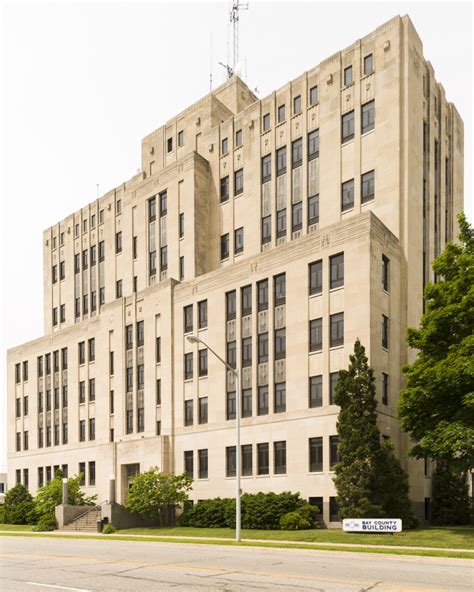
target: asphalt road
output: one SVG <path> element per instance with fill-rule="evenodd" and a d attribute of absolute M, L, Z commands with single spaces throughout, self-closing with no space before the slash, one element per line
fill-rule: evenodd
<path fill-rule="evenodd" d="M 128 592 L 165 591 L 205 592 L 213 590 L 227 592 L 288 591 L 302 592 L 306 590 L 325 592 L 398 592 L 472 591 L 474 587 L 474 562 L 469 560 L 422 557 L 407 557 L 370 554 L 292 549 L 280 549 L 170 543 L 19 537 L 0 537 L 0 591 L 5 592 L 51 592 L 63 590 L 73 592 L 124 591 Z"/>

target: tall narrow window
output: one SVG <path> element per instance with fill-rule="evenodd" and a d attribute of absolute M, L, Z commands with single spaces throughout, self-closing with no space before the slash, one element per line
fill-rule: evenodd
<path fill-rule="evenodd" d="M 361 176 L 361 203 L 366 203 L 373 200 L 375 196 L 375 171 L 371 170 Z"/>
<path fill-rule="evenodd" d="M 286 277 L 285 273 L 274 276 L 274 305 L 278 306 L 286 303 Z"/>
<path fill-rule="evenodd" d="M 208 449 L 199 449 L 198 452 L 198 479 L 208 479 Z"/>
<path fill-rule="evenodd" d="M 235 477 L 236 473 L 236 446 L 226 447 L 226 477 Z"/>
<path fill-rule="evenodd" d="M 243 134 L 241 129 L 239 130 L 237 130 L 235 134 L 235 145 L 236 147 L 240 147 L 242 144 L 243 138 Z"/>
<path fill-rule="evenodd" d="M 318 102 L 318 86 L 316 85 L 312 87 L 311 86 L 309 93 L 309 101 L 311 106 L 316 105 Z"/>
<path fill-rule="evenodd" d="M 322 260 L 320 260 L 309 264 L 309 294 L 313 295 L 322 293 L 323 283 L 323 271 Z"/>
<path fill-rule="evenodd" d="M 179 238 L 183 238 L 184 236 L 184 213 L 180 213 L 179 216 Z"/>
<path fill-rule="evenodd" d="M 322 333 L 322 318 L 318 318 L 320 319 L 311 320 L 309 324 L 309 348 L 310 352 L 316 352 L 322 350 L 322 342 L 323 338 Z"/>
<path fill-rule="evenodd" d="M 241 311 L 242 317 L 246 315 L 251 314 L 252 310 L 252 286 L 250 285 L 248 286 L 244 286 L 241 290 Z"/>
<path fill-rule="evenodd" d="M 234 196 L 237 196 L 243 193 L 244 187 L 244 172 L 242 168 L 234 172 Z"/>
<path fill-rule="evenodd" d="M 198 401 L 199 406 L 198 411 L 198 418 L 199 424 L 207 424 L 208 422 L 208 397 L 200 397 Z"/>
<path fill-rule="evenodd" d="M 242 470 L 242 476 L 248 476 L 252 475 L 253 469 L 252 465 L 253 463 L 252 444 L 248 445 L 242 445 L 241 448 Z"/>
<path fill-rule="evenodd" d="M 335 347 L 340 346 L 344 344 L 344 313 L 342 312 L 330 316 L 330 347 Z"/>
<path fill-rule="evenodd" d="M 268 332 L 266 332 L 258 335 L 258 363 L 263 363 L 268 362 Z"/>
<path fill-rule="evenodd" d="M 263 131 L 267 131 L 270 127 L 270 115 L 271 114 L 267 113 L 263 115 L 262 121 L 262 125 Z"/>
<path fill-rule="evenodd" d="M 354 207 L 354 178 L 345 182 L 341 186 L 341 210 L 346 211 Z"/>
<path fill-rule="evenodd" d="M 220 256 L 221 260 L 226 260 L 229 256 L 229 233 L 220 236 Z"/>
<path fill-rule="evenodd" d="M 122 232 L 120 231 L 116 233 L 115 242 L 115 246 L 116 252 L 117 254 L 122 252 Z"/>
<path fill-rule="evenodd" d="M 252 337 L 247 337 L 242 339 L 242 367 L 248 367 L 252 365 Z"/>
<path fill-rule="evenodd" d="M 208 372 L 208 350 L 206 349 L 202 349 L 204 350 L 199 350 L 198 365 L 198 371 L 199 377 L 202 377 L 207 376 Z"/>
<path fill-rule="evenodd" d="M 269 475 L 269 443 L 258 443 L 257 446 L 257 473 L 260 475 Z"/>
<path fill-rule="evenodd" d="M 287 470 L 286 461 L 286 441 L 279 441 L 274 443 L 274 474 L 285 474 Z"/>
<path fill-rule="evenodd" d="M 382 255 L 382 287 L 387 293 L 389 290 L 390 267 L 390 260 L 384 255 Z"/>
<path fill-rule="evenodd" d="M 277 238 L 283 237 L 286 236 L 287 226 L 287 221 L 286 208 L 277 211 Z"/>
<path fill-rule="evenodd" d="M 364 75 L 368 75 L 372 73 L 373 71 L 373 54 L 369 54 L 364 57 Z"/>
<path fill-rule="evenodd" d="M 298 138 L 292 142 L 292 168 L 296 168 L 302 164 L 303 156 L 303 143 L 302 138 Z"/>
<path fill-rule="evenodd" d="M 382 346 L 384 349 L 388 349 L 389 345 L 389 320 L 387 316 L 383 314 L 382 315 Z"/>
<path fill-rule="evenodd" d="M 228 152 L 228 138 L 226 137 L 221 140 L 221 153 L 222 155 L 226 155 Z"/>
<path fill-rule="evenodd" d="M 309 378 L 309 408 L 322 407 L 322 375 L 317 375 Z"/>
<path fill-rule="evenodd" d="M 274 400 L 274 412 L 277 413 L 286 412 L 286 383 L 282 382 L 282 383 L 275 383 Z"/>
<path fill-rule="evenodd" d="M 227 393 L 226 402 L 226 416 L 227 420 L 231 420 L 236 419 L 236 395 L 235 391 L 232 391 Z"/>
<path fill-rule="evenodd" d="M 268 309 L 268 280 L 266 279 L 257 283 L 257 287 L 258 309 L 259 311 Z"/>
<path fill-rule="evenodd" d="M 271 154 L 269 154 L 263 157 L 262 156 L 261 165 L 261 183 L 265 183 L 271 180 Z"/>
<path fill-rule="evenodd" d="M 301 113 L 301 95 L 297 95 L 299 96 L 294 97 L 293 102 L 293 114 L 297 114 Z"/>
<path fill-rule="evenodd" d="M 323 472 L 323 441 L 322 437 L 309 438 L 309 472 Z"/>
<path fill-rule="evenodd" d="M 193 401 L 192 399 L 190 400 L 185 400 L 184 405 L 185 416 L 184 420 L 184 424 L 185 426 L 189 426 L 193 425 Z"/>
<path fill-rule="evenodd" d="M 241 412 L 243 418 L 252 416 L 252 389 L 242 389 L 242 399 Z"/>
<path fill-rule="evenodd" d="M 234 253 L 237 254 L 243 252 L 244 248 L 244 230 L 242 226 L 234 231 Z"/>
<path fill-rule="evenodd" d="M 192 379 L 193 377 L 193 354 L 191 351 L 190 353 L 186 353 L 184 356 L 184 376 L 185 380 Z"/>
<path fill-rule="evenodd" d="M 382 373 L 382 381 L 381 379 L 382 387 L 382 404 L 384 405 L 388 405 L 389 381 L 389 377 L 387 373 L 383 372 Z"/>
<path fill-rule="evenodd" d="M 302 201 L 292 204 L 292 232 L 296 232 L 302 228 Z"/>
<path fill-rule="evenodd" d="M 236 290 L 226 293 L 226 321 L 232 320 L 236 318 Z"/>
<path fill-rule="evenodd" d="M 265 385 L 258 387 L 257 415 L 264 415 L 268 414 L 269 410 L 269 394 L 268 385 Z"/>
<path fill-rule="evenodd" d="M 276 171 L 277 176 L 279 176 L 285 173 L 286 173 L 287 163 L 286 164 L 287 158 L 286 159 L 287 154 L 287 150 L 285 145 L 277 150 L 276 155 L 277 168 Z"/>
<path fill-rule="evenodd" d="M 192 332 L 193 330 L 193 305 L 189 305 L 184 307 L 183 311 L 184 329 L 184 333 Z"/>
<path fill-rule="evenodd" d="M 220 179 L 220 199 L 221 203 L 224 202 L 228 201 L 229 197 L 229 177 L 228 175 Z"/>
<path fill-rule="evenodd" d="M 163 217 L 167 215 L 167 192 L 165 191 L 159 194 L 160 201 L 160 217 Z"/>
<path fill-rule="evenodd" d="M 203 329 L 207 327 L 208 323 L 208 311 L 207 300 L 205 300 L 198 303 L 198 325 L 199 329 Z"/>
<path fill-rule="evenodd" d="M 330 257 L 330 289 L 341 287 L 344 285 L 344 255 L 345 254 L 341 253 Z"/>
<path fill-rule="evenodd" d="M 168 269 L 168 253 L 167 246 L 164 246 L 160 248 L 160 269 L 162 273 Z"/>
<path fill-rule="evenodd" d="M 308 227 L 319 222 L 319 195 L 315 195 L 308 198 Z"/>
<path fill-rule="evenodd" d="M 274 354 L 275 360 L 282 359 L 286 357 L 286 328 L 275 329 L 274 336 Z"/>
<path fill-rule="evenodd" d="M 344 70 L 344 86 L 347 86 L 352 84 L 353 80 L 353 70 L 352 65 L 347 67 Z"/>
<path fill-rule="evenodd" d="M 335 372 L 330 373 L 329 380 L 329 402 L 330 406 L 335 404 L 335 399 L 337 382 L 339 377 L 339 371 Z"/>
<path fill-rule="evenodd" d="M 285 113 L 285 104 L 283 104 L 278 107 L 277 114 L 278 123 L 280 123 L 284 121 L 286 116 Z"/>
<path fill-rule="evenodd" d="M 375 101 L 373 100 L 362 105 L 361 110 L 361 130 L 362 134 L 366 133 L 374 129 L 375 125 Z"/>
<path fill-rule="evenodd" d="M 335 465 L 339 462 L 338 445 L 339 447 L 339 436 L 335 435 L 337 436 L 330 436 L 330 466 L 331 470 L 333 470 Z"/>
<path fill-rule="evenodd" d="M 156 218 L 156 196 L 148 200 L 148 212 L 149 222 L 153 222 Z"/>
<path fill-rule="evenodd" d="M 264 244 L 269 243 L 271 240 L 271 215 L 270 215 L 263 217 L 261 221 L 261 243 Z"/>
<path fill-rule="evenodd" d="M 121 298 L 123 293 L 122 290 L 122 280 L 117 280 L 116 283 L 116 298 Z"/>
<path fill-rule="evenodd" d="M 319 129 L 318 129 L 308 134 L 308 160 L 311 160 L 319 156 Z"/>
<path fill-rule="evenodd" d="M 341 142 L 344 143 L 354 138 L 354 110 L 342 115 L 341 122 Z"/>
<path fill-rule="evenodd" d="M 193 451 L 184 451 L 184 471 L 188 476 L 193 477 L 194 475 Z"/>

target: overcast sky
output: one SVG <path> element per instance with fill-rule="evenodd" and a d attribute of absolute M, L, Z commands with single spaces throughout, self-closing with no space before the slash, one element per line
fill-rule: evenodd
<path fill-rule="evenodd" d="M 43 335 L 42 272 L 42 231 L 96 198 L 98 183 L 100 195 L 132 176 L 140 166 L 140 139 L 208 92 L 212 62 L 214 86 L 224 81 L 224 72 L 218 61 L 227 62 L 228 2 L 201 3 L 115 2 L 49 3 L 13 1 L 2 4 L 1 21 L 0 140 L 1 202 L 2 338 L 1 349 L 0 472 L 6 461 L 5 443 L 6 349 Z M 423 42 L 425 58 L 432 62 L 436 77 L 445 87 L 447 99 L 455 103 L 465 123 L 466 203 L 472 198 L 472 8 L 470 3 L 382 2 L 375 3 L 259 2 L 251 0 L 249 11 L 241 12 L 241 57 L 246 57 L 248 84 L 261 98 L 396 15 L 409 13 Z M 211 62 L 211 35 L 214 56 Z M 468 212 L 472 221 L 472 201 Z"/>

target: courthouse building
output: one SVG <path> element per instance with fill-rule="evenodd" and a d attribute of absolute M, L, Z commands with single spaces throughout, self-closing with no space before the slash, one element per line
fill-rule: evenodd
<path fill-rule="evenodd" d="M 44 336 L 8 351 L 8 477 L 10 486 L 22 481 L 33 493 L 61 467 L 70 476 L 82 471 L 85 491 L 107 500 L 111 475 L 116 477 L 116 499 L 124 503 L 132 476 L 155 465 L 166 471 L 187 471 L 194 477 L 192 499 L 235 495 L 235 397 L 241 400 L 242 492 L 296 491 L 321 508 L 326 523 L 338 521 L 332 470 L 337 458 L 337 413 L 333 392 L 339 369 L 346 368 L 357 337 L 365 347 L 376 378 L 379 426 L 383 435 L 390 437 L 410 477 L 411 495 L 420 518 L 428 510 L 431 487 L 429 464 L 405 459 L 408 443 L 397 419 L 397 398 L 404 381 L 399 368 L 414 358 L 405 341 L 406 327 L 417 325 L 423 312 L 423 286 L 434 279 L 430 262 L 457 233 L 456 215 L 463 207 L 463 122 L 423 55 L 422 43 L 408 17 L 397 17 L 260 100 L 236 75 L 143 139 L 141 172 L 44 231 Z M 234 375 L 201 344 L 188 341 L 189 335 L 196 335 L 241 372 L 241 389 L 237 394 Z"/>

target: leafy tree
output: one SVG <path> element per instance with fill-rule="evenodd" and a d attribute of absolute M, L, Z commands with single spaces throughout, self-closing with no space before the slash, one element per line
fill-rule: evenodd
<path fill-rule="evenodd" d="M 432 523 L 439 525 L 456 525 L 469 524 L 471 516 L 466 473 L 461 471 L 444 461 L 438 461 L 436 469 L 433 475 L 432 490 Z"/>
<path fill-rule="evenodd" d="M 339 461 L 336 465 L 334 482 L 338 493 L 339 514 L 341 518 L 388 517 L 402 518 L 406 527 L 414 526 L 414 520 L 408 495 L 408 482 L 407 477 L 394 453 L 391 443 L 383 442 L 377 424 L 375 379 L 363 347 L 358 339 L 354 347 L 354 353 L 350 357 L 350 364 L 348 370 L 341 370 L 337 381 L 335 401 L 340 407 L 337 425 L 339 437 Z"/>
<path fill-rule="evenodd" d="M 188 498 L 188 493 L 192 486 L 192 478 L 185 473 L 178 475 L 164 472 L 160 472 L 158 467 L 152 467 L 145 472 L 138 475 L 134 478 L 130 489 L 126 506 L 130 510 L 138 514 L 143 518 L 149 520 L 158 520 L 163 523 L 167 512 L 169 508 L 175 508 L 179 505 L 184 504 Z"/>
<path fill-rule="evenodd" d="M 416 361 L 403 369 L 408 380 L 399 400 L 399 414 L 404 428 L 415 442 L 409 454 L 417 458 L 427 457 L 447 462 L 461 470 L 467 470 L 474 466 L 474 237 L 474 231 L 462 213 L 458 219 L 460 229 L 459 244 L 448 243 L 444 251 L 433 263 L 433 269 L 439 279 L 438 283 L 426 285 L 425 292 L 426 309 L 418 329 L 412 328 L 408 329 L 407 341 L 410 347 L 419 351 Z"/>
<path fill-rule="evenodd" d="M 35 507 L 33 498 L 25 486 L 21 484 L 18 484 L 6 493 L 4 505 L 4 522 L 8 524 L 30 524 L 35 522 Z"/>

